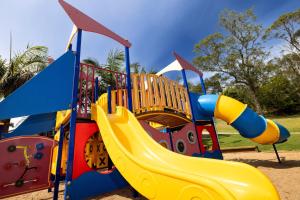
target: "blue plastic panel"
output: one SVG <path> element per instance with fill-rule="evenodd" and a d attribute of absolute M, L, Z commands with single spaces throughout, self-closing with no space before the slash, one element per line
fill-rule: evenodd
<path fill-rule="evenodd" d="M 23 123 L 18 126 L 13 132 L 9 133 L 4 133 L 1 135 L 5 138 L 13 137 L 18 136 L 31 135 L 40 133 L 45 132 L 51 131 L 54 129 L 56 117 L 56 112 L 54 113 L 50 113 L 34 115 L 30 116 L 26 119 L 25 119 Z"/>
<path fill-rule="evenodd" d="M 283 126 L 280 124 L 276 122 L 275 122 L 278 127 L 280 131 L 280 137 L 278 141 L 277 142 L 277 143 L 281 143 L 286 141 L 290 135 L 289 131 Z"/>
<path fill-rule="evenodd" d="M 7 119 L 15 117 L 23 116 L 40 114 L 45 113 L 55 112 L 59 110 L 63 110 L 69 108 L 69 104 L 71 103 L 72 91 L 72 83 L 74 72 L 74 66 L 75 56 L 72 51 L 68 51 L 54 62 L 34 77 L 19 88 L 0 103 L 0 119 Z"/>
<path fill-rule="evenodd" d="M 197 99 L 199 112 L 203 114 L 201 115 L 206 115 L 212 117 L 214 116 L 214 112 L 216 105 L 217 102 L 219 97 L 218 95 L 209 94 L 207 95 L 203 95 L 201 96 Z"/>
<path fill-rule="evenodd" d="M 190 92 L 191 102 L 193 105 L 193 110 L 194 108 L 193 112 L 195 116 L 194 117 L 196 121 L 203 120 L 211 120 L 213 116 L 213 112 L 212 115 L 206 115 L 208 114 L 204 112 L 201 108 L 199 102 L 198 104 L 198 99 L 202 98 L 200 97 L 203 97 L 198 94 Z M 207 95 L 202 95 L 205 96 Z"/>
<path fill-rule="evenodd" d="M 231 124 L 234 128 L 238 130 L 241 135 L 246 138 L 254 138 L 260 135 L 265 131 L 267 124 L 267 123 L 264 117 L 258 115 L 258 114 L 248 107 L 247 107 L 243 113 Z"/>
<path fill-rule="evenodd" d="M 195 157 L 199 157 L 210 158 L 216 159 L 223 160 L 223 158 L 221 150 L 216 150 L 214 151 L 207 151 L 203 154 L 204 153 L 195 153 L 191 156 Z"/>
<path fill-rule="evenodd" d="M 86 172 L 77 178 L 73 180 L 70 186 L 68 186 L 69 188 L 69 193 L 70 199 L 75 200 L 87 199 L 89 197 L 94 197 L 98 195 L 128 186 L 128 184 L 125 180 L 121 175 L 118 170 L 114 170 L 114 171 L 108 174 L 101 174 L 95 171 Z"/>

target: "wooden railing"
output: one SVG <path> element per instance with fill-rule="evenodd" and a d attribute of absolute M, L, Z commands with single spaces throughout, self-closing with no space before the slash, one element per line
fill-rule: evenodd
<path fill-rule="evenodd" d="M 146 112 L 155 111 L 164 111 L 168 109 L 175 112 L 181 113 L 189 117 L 191 116 L 191 112 L 190 107 L 189 100 L 186 88 L 177 82 L 162 76 L 157 76 L 154 74 L 132 74 L 132 92 L 133 106 L 133 110 L 135 114 L 141 114 Z"/>
<path fill-rule="evenodd" d="M 132 90 L 133 112 L 138 115 L 142 115 L 151 112 L 160 111 L 165 112 L 165 111 L 178 114 L 183 115 L 188 118 L 191 118 L 191 112 L 189 100 L 186 88 L 177 82 L 162 76 L 157 76 L 153 74 L 131 74 L 132 82 Z M 116 106 L 128 107 L 127 89 L 116 89 L 111 91 L 111 102 L 112 112 L 116 111 Z M 98 103 L 106 110 L 108 105 L 107 104 L 108 98 L 107 94 L 104 94 L 99 98 Z"/>

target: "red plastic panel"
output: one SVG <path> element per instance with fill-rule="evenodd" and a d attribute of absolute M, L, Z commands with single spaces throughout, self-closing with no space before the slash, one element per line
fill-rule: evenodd
<path fill-rule="evenodd" d="M 85 158 L 85 147 L 86 143 L 90 137 L 94 134 L 99 131 L 98 127 L 96 123 L 90 122 L 92 123 L 77 123 L 76 126 L 75 149 L 74 150 L 73 173 L 72 175 L 73 179 L 75 179 L 85 172 L 92 171 L 92 170 L 87 164 Z"/>
<path fill-rule="evenodd" d="M 55 144 L 54 140 L 45 137 L 33 136 L 28 137 L 18 137 L 2 140 L 0 140 L 0 150 L 1 154 L 0 165 L 0 198 L 22 194 L 48 188 L 51 187 L 50 176 L 51 161 L 53 149 Z"/>
<path fill-rule="evenodd" d="M 195 127 L 193 123 L 189 123 L 179 131 L 177 132 L 173 132 L 172 137 L 173 147 L 176 152 L 191 156 L 192 155 L 195 153 L 199 153 L 200 152 Z M 179 143 L 182 143 L 184 146 L 184 151 L 180 151 L 180 148 L 178 148 Z M 190 136 L 190 140 L 189 138 Z"/>
<path fill-rule="evenodd" d="M 169 134 L 160 132 L 160 131 L 150 126 L 147 122 L 141 120 L 139 121 L 142 126 L 153 139 L 164 146 L 166 144 L 168 149 L 172 150 L 171 149 L 171 146 Z"/>
<path fill-rule="evenodd" d="M 198 134 L 198 138 L 201 145 L 202 143 L 202 133 L 204 129 L 208 131 L 212 140 L 212 148 L 213 152 L 215 150 L 220 150 L 218 142 L 218 139 L 215 131 L 213 126 L 197 126 L 197 130 L 199 135 Z M 202 153 L 206 150 L 204 149 L 203 148 Z"/>

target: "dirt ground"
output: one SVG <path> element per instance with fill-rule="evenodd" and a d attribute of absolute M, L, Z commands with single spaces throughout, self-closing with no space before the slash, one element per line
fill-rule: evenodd
<path fill-rule="evenodd" d="M 261 170 L 265 174 L 270 178 L 278 190 L 280 194 L 282 200 L 300 200 L 300 152 L 280 152 L 280 156 L 283 162 L 281 164 L 277 163 L 276 157 L 274 153 L 262 153 L 252 152 L 250 153 L 228 153 L 224 154 L 225 159 L 234 161 L 243 162 L 254 166 Z M 132 193 L 129 188 L 124 189 L 112 192 L 92 199 L 95 200 L 119 200 L 134 199 L 132 196 Z M 7 199 L 11 200 L 48 200 L 52 199 L 52 193 L 48 193 L 47 190 L 32 193 L 18 196 Z M 63 195 L 63 191 L 59 191 L 60 199 L 62 199 Z M 139 197 L 135 199 L 137 200 L 143 199 L 145 198 Z"/>

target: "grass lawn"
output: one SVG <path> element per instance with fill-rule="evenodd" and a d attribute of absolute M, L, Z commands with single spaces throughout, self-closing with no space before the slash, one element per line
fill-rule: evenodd
<path fill-rule="evenodd" d="M 216 120 L 216 126 L 219 133 L 219 137 L 221 148 L 231 147 L 248 146 L 258 146 L 260 150 L 265 151 L 273 151 L 272 145 L 260 145 L 240 136 L 239 134 L 235 134 L 234 133 L 238 133 L 235 129 L 228 125 L 223 121 L 219 120 Z M 279 151 L 280 150 L 289 150 L 287 151 L 296 150 L 300 151 L 300 115 L 294 115 L 296 116 L 280 117 L 271 117 L 269 118 L 281 124 L 287 128 L 291 133 L 291 136 L 286 143 L 276 145 Z M 231 133 L 233 133 L 233 134 L 222 134 L 222 132 Z M 207 141 L 208 145 L 210 144 L 210 141 Z"/>
<path fill-rule="evenodd" d="M 252 146 L 258 146 L 259 150 L 264 151 L 273 151 L 273 149 L 272 145 L 262 145 L 255 143 L 248 139 L 244 138 L 238 134 L 221 134 L 220 136 L 219 134 L 219 139 L 221 148 L 233 147 Z M 292 134 L 288 141 L 284 143 L 276 145 L 276 146 L 278 150 L 295 151 L 299 151 L 300 149 L 300 134 Z"/>

